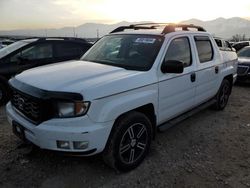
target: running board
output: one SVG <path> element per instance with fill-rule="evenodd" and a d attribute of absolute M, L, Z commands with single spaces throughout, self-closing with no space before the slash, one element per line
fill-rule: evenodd
<path fill-rule="evenodd" d="M 214 99 L 210 100 L 209 101 L 204 103 L 185 113 L 164 123 L 158 127 L 158 129 L 160 132 L 164 132 L 165 131 L 171 127 L 190 117 L 204 109 L 205 109 L 214 104 L 217 101 Z"/>

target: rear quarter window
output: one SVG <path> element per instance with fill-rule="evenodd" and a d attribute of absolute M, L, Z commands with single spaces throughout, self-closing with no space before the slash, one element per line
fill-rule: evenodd
<path fill-rule="evenodd" d="M 194 37 L 195 41 L 198 54 L 198 56 L 201 64 L 202 63 L 203 63 L 211 61 L 213 58 L 213 49 L 211 41 L 209 38 L 210 37 L 204 36 L 196 36 L 198 37 Z"/>
<path fill-rule="evenodd" d="M 220 39 L 215 39 L 215 41 L 218 47 L 223 47 L 222 42 Z"/>

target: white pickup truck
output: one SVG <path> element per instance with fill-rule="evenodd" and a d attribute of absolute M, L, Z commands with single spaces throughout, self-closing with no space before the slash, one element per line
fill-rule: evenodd
<path fill-rule="evenodd" d="M 202 108 L 212 105 L 218 110 L 222 110 L 226 105 L 236 77 L 237 61 L 237 56 L 235 52 L 231 51 L 226 54 L 221 54 L 212 36 L 201 27 L 192 25 L 156 24 L 152 23 L 119 27 L 99 40 L 79 61 L 71 61 L 58 64 L 45 66 L 25 71 L 9 81 L 13 93 L 11 101 L 6 106 L 8 119 L 16 135 L 44 149 L 60 151 L 81 155 L 91 155 L 102 153 L 105 161 L 112 167 L 120 171 L 128 171 L 136 167 L 142 162 L 149 150 L 151 141 L 158 130 L 162 131 L 191 115 Z"/>

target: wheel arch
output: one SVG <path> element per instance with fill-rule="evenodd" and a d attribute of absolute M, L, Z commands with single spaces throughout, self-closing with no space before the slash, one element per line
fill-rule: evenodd
<path fill-rule="evenodd" d="M 231 74 L 226 76 L 225 76 L 223 80 L 228 80 L 229 81 L 231 86 L 230 89 L 230 93 L 231 95 L 233 84 L 233 75 Z"/>
<path fill-rule="evenodd" d="M 157 125 L 156 121 L 157 123 L 156 119 L 156 115 L 154 105 L 151 103 L 144 105 L 133 110 L 134 111 L 140 112 L 146 115 L 149 119 L 151 123 L 153 132 L 153 139 L 155 138 L 156 130 L 156 123 Z"/>
<path fill-rule="evenodd" d="M 122 118 L 127 114 L 134 111 L 142 113 L 148 117 L 151 123 L 153 132 L 153 138 L 155 137 L 156 131 L 156 115 L 154 105 L 151 103 L 149 103 L 144 105 L 128 111 L 118 116 L 115 120 L 114 124 L 112 128 L 113 129 L 115 124 Z M 112 133 L 112 130 L 111 131 Z"/>
<path fill-rule="evenodd" d="M 148 103 L 148 104 L 143 105 L 134 109 L 132 109 L 119 115 L 115 120 L 113 124 L 112 128 L 110 132 L 108 140 L 109 140 L 115 129 L 115 125 L 125 116 L 129 113 L 130 113 L 134 111 L 142 113 L 148 117 L 151 123 L 152 127 L 152 133 L 153 133 L 152 137 L 154 140 L 156 133 L 156 119 L 155 108 L 153 104 L 152 103 Z M 107 140 L 107 142 L 106 145 L 108 142 Z"/>

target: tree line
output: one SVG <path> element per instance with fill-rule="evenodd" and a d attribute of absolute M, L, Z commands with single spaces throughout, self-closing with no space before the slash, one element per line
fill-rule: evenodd
<path fill-rule="evenodd" d="M 230 40 L 230 41 L 234 42 L 245 41 L 250 41 L 250 38 L 247 38 L 245 34 L 240 35 L 242 34 L 235 34 L 237 35 L 233 35 Z"/>

